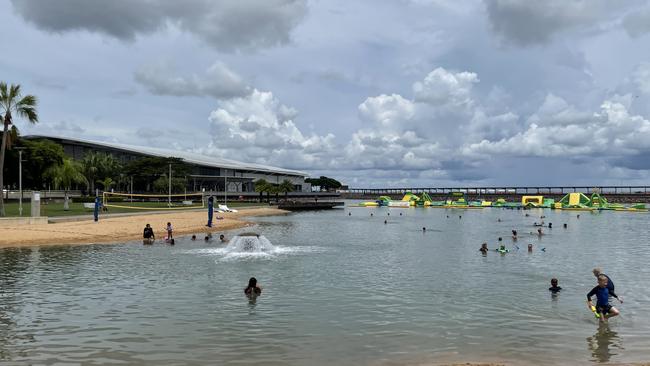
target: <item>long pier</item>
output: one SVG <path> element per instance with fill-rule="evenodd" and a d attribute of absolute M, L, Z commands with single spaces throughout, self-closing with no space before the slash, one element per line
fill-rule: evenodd
<path fill-rule="evenodd" d="M 454 192 L 464 193 L 469 200 L 494 200 L 498 198 L 503 198 L 509 201 L 520 201 L 523 195 L 539 195 L 558 200 L 568 193 L 582 193 L 589 195 L 596 190 L 611 202 L 625 203 L 642 202 L 650 202 L 650 186 L 596 186 L 503 186 L 481 187 L 421 187 L 399 188 L 352 188 L 341 192 L 341 198 L 352 199 L 373 199 L 379 196 L 388 196 L 394 199 L 399 199 L 407 192 L 411 192 L 417 195 L 426 192 L 435 200 L 443 200 Z"/>

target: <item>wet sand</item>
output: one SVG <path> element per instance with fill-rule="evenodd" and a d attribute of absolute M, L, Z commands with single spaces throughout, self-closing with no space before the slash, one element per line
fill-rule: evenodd
<path fill-rule="evenodd" d="M 222 220 L 213 220 L 213 228 L 206 228 L 207 216 L 206 211 L 189 211 L 158 214 L 145 214 L 134 216 L 102 218 L 96 223 L 91 220 L 45 224 L 41 225 L 10 225 L 0 227 L 0 248 L 15 247 L 72 244 L 112 243 L 137 240 L 141 240 L 143 229 L 147 223 L 153 227 L 157 241 L 166 236 L 166 222 L 172 222 L 175 236 L 196 234 L 200 238 L 208 232 L 220 232 L 252 225 L 250 222 L 244 221 L 246 217 L 284 214 L 288 211 L 271 208 L 253 208 L 242 210 L 236 213 L 215 213 L 215 217 L 223 217 Z"/>

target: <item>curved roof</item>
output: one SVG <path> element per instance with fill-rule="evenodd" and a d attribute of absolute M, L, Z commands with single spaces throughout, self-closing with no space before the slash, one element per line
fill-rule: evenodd
<path fill-rule="evenodd" d="M 73 143 L 90 145 L 144 155 L 159 157 L 173 157 L 180 158 L 187 163 L 216 168 L 221 168 L 252 171 L 276 174 L 280 174 L 305 177 L 310 175 L 305 172 L 252 163 L 246 163 L 233 160 L 214 157 L 186 151 L 140 146 L 129 145 L 125 144 L 66 137 L 51 135 L 29 135 L 23 137 L 29 139 L 53 139 Z"/>

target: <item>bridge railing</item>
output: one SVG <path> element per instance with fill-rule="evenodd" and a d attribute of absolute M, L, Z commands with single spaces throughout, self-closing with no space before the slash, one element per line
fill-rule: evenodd
<path fill-rule="evenodd" d="M 579 193 L 591 194 L 596 190 L 603 194 L 648 194 L 650 191 L 650 186 L 527 186 L 504 186 L 500 187 L 430 187 L 420 188 L 416 187 L 404 188 L 350 188 L 345 193 L 356 194 L 381 195 L 402 194 L 409 192 L 416 194 L 425 192 L 431 194 L 448 194 L 454 192 L 460 192 L 468 194 L 487 194 L 491 195 L 500 194 L 518 194 L 533 195 L 556 194 Z"/>

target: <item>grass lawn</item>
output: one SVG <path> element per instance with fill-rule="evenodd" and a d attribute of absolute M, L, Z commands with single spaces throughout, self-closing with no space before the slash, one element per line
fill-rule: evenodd
<path fill-rule="evenodd" d="M 93 210 L 84 208 L 83 203 L 72 202 L 68 211 L 63 210 L 63 202 L 52 203 L 41 205 L 41 216 L 55 217 L 64 216 L 89 215 L 93 215 Z M 168 205 L 164 202 L 123 202 L 119 203 L 115 202 L 116 205 L 135 206 L 151 209 L 139 209 L 108 207 L 108 213 L 116 213 L 139 212 L 146 213 L 155 209 L 165 210 Z M 5 208 L 7 217 L 15 217 L 19 216 L 19 206 L 18 202 L 10 201 L 12 202 L 5 202 Z M 228 201 L 228 207 L 234 208 L 239 207 L 263 206 L 267 203 Z M 29 201 L 23 201 L 23 216 L 28 218 L 31 214 L 31 205 Z M 196 209 L 201 207 L 189 207 L 186 209 Z"/>

